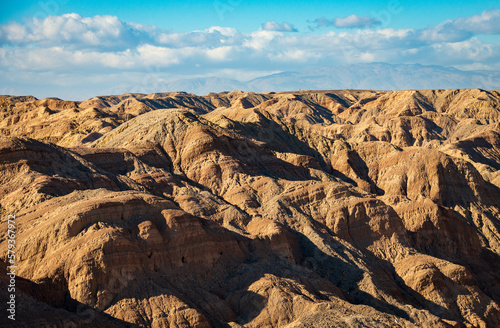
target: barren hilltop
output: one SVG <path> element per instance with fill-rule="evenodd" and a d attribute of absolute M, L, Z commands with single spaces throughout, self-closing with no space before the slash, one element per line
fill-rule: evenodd
<path fill-rule="evenodd" d="M 235 91 L 201 96 L 185 93 L 130 94 L 95 97 L 82 102 L 7 96 L 0 96 L 0 265 L 4 270 L 8 264 L 7 217 L 16 215 L 16 322 L 1 314 L 0 325 L 12 327 L 434 327 L 500 327 L 500 92 L 475 89 L 384 92 L 361 90 L 248 93 Z M 0 275 L 2 301 L 8 298 L 8 275 Z"/>

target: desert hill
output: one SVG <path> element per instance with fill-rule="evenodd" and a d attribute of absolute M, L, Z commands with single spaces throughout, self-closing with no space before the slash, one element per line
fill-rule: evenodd
<path fill-rule="evenodd" d="M 0 316 L 0 325 L 8 327 L 458 327 L 499 327 L 500 316 L 500 92 L 475 89 L 400 91 L 344 90 L 255 93 L 236 91 L 198 96 L 185 92 L 99 96 L 81 102 L 47 98 L 0 96 L 0 266 L 7 266 L 7 215 L 17 215 L 18 317 L 14 323 Z M 7 276 L 2 275 L 0 293 L 7 299 Z"/>

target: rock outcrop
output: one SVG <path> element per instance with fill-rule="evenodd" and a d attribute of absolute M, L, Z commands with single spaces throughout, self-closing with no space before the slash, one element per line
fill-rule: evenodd
<path fill-rule="evenodd" d="M 493 327 L 500 326 L 500 92 L 468 89 L 388 92 L 374 91 L 309 91 L 254 94 L 235 91 L 201 96 L 184 93 L 129 94 L 97 97 L 81 102 L 0 96 L 0 265 L 5 272 L 7 264 L 7 215 L 16 214 L 16 247 L 18 320 L 14 323 L 0 316 L 0 325 L 23 327 Z M 2 299 L 8 297 L 6 276 L 0 279 Z"/>

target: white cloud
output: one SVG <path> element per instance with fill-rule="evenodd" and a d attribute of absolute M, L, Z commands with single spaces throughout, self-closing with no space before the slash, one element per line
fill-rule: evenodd
<path fill-rule="evenodd" d="M 214 47 L 237 43 L 241 39 L 241 34 L 235 29 L 226 27 L 214 26 L 201 31 L 196 31 L 181 33 L 172 33 L 160 32 L 156 37 L 156 41 L 161 44 L 171 47 L 177 47 L 196 46 L 202 44 Z"/>
<path fill-rule="evenodd" d="M 14 22 L 4 26 L 0 31 L 0 36 L 6 40 L 6 41 L 17 42 L 21 42 L 25 40 L 26 38 L 26 27 L 20 24 Z"/>
<path fill-rule="evenodd" d="M 418 41 L 426 43 L 443 42 L 456 42 L 466 40 L 476 35 L 483 34 L 489 35 L 500 34 L 500 9 L 484 10 L 480 15 L 476 15 L 465 17 L 461 17 L 454 20 L 447 20 L 433 26 L 419 30 L 404 29 L 394 30 L 392 31 L 401 31 L 405 33 L 410 31 L 414 32 L 412 41 Z M 376 18 L 356 15 L 355 14 L 344 17 L 339 17 L 332 19 L 328 19 L 324 17 L 313 20 L 314 26 L 310 26 L 311 29 L 322 27 L 353 28 L 374 28 L 381 24 L 380 20 Z"/>
<path fill-rule="evenodd" d="M 147 45 L 142 45 L 137 48 L 138 56 L 137 56 L 139 60 L 147 65 L 151 65 L 152 66 L 156 65 L 161 66 L 169 66 L 174 64 L 178 64 L 180 60 L 191 55 L 195 53 L 196 49 L 190 48 L 175 49 L 164 47 L 157 46 L 146 44 Z"/>
<path fill-rule="evenodd" d="M 160 33 L 157 39 L 160 44 L 169 45 L 177 44 L 182 43 L 184 39 L 186 34 L 184 33 Z"/>
<path fill-rule="evenodd" d="M 238 31 L 237 30 L 233 28 L 216 26 L 213 26 L 209 28 L 203 31 L 207 33 L 212 33 L 217 32 L 224 36 L 229 37 L 233 37 L 237 35 L 238 33 Z"/>
<path fill-rule="evenodd" d="M 332 19 L 328 19 L 324 17 L 319 18 L 314 21 L 315 27 L 309 27 L 313 29 L 315 28 L 333 26 L 340 28 L 368 28 L 377 26 L 382 24 L 379 19 L 371 17 L 361 16 L 355 15 L 354 14 L 344 17 L 339 17 Z"/>
<path fill-rule="evenodd" d="M 263 24 L 262 25 L 261 29 L 264 30 L 271 31 L 290 32 L 297 32 L 297 30 L 293 25 L 286 22 L 284 22 L 280 24 L 275 21 L 268 21 Z"/>
<path fill-rule="evenodd" d="M 33 48 L 24 48 L 4 49 L 0 54 L 0 66 L 9 67 L 26 70 L 42 71 L 47 70 L 64 71 L 70 69 L 99 70 L 99 68 L 112 69 L 141 69 L 151 66 L 167 67 L 178 64 L 183 60 L 198 54 L 198 49 L 192 48 L 173 49 L 164 47 L 151 45 L 148 44 L 139 46 L 134 50 L 128 50 L 116 52 L 101 52 L 89 50 L 72 50 L 59 47 L 53 47 L 37 49 Z"/>
<path fill-rule="evenodd" d="M 446 56 L 448 60 L 462 60 L 483 61 L 491 57 L 495 54 L 494 50 L 492 46 L 474 37 L 469 40 L 465 41 L 448 43 L 442 43 L 436 44 L 432 46 L 436 51 L 437 54 Z"/>
<path fill-rule="evenodd" d="M 447 20 L 431 27 L 422 30 L 421 29 L 419 39 L 428 42 L 454 42 L 463 41 L 468 39 L 475 35 L 485 34 L 487 35 L 496 34 L 500 34 L 500 10 L 486 10 L 480 15 L 475 15 L 467 17 L 461 17 L 454 20 Z"/>
<path fill-rule="evenodd" d="M 455 27 L 464 30 L 468 31 L 475 34 L 500 34 L 500 10 L 497 9 L 483 11 L 482 15 L 475 15 L 467 17 L 458 18 L 454 22 Z"/>
<path fill-rule="evenodd" d="M 111 48 L 125 47 L 143 42 L 152 40 L 155 34 L 155 28 L 145 27 L 139 24 L 130 24 L 122 21 L 115 16 L 104 15 L 106 16 L 83 17 L 74 13 L 57 16 L 49 16 L 43 19 L 33 18 L 24 26 L 14 22 L 0 26 L 1 43 L 21 44 L 34 43 L 47 46 L 56 45 L 72 46 L 75 48 L 86 48 L 90 47 Z"/>
<path fill-rule="evenodd" d="M 359 57 L 360 61 L 365 62 L 372 62 L 376 61 L 376 57 L 375 54 L 368 52 L 362 52 L 364 53 L 360 53 Z"/>
<path fill-rule="evenodd" d="M 224 47 L 220 47 L 211 49 L 207 49 L 206 52 L 207 57 L 213 60 L 217 61 L 221 61 L 234 60 L 235 49 L 233 47 L 229 46 L 222 46 Z"/>
<path fill-rule="evenodd" d="M 380 20 L 376 18 L 354 15 L 355 14 L 344 17 L 339 17 L 334 19 L 333 24 L 334 26 L 342 28 L 357 28 L 372 27 L 381 24 Z"/>
<path fill-rule="evenodd" d="M 419 31 L 419 39 L 425 42 L 453 42 L 463 40 L 468 38 L 473 35 L 471 32 L 461 29 L 456 28 L 456 24 L 450 20 L 448 20 L 434 26 Z"/>
<path fill-rule="evenodd" d="M 290 50 L 286 50 L 282 52 L 275 54 L 270 54 L 269 56 L 271 60 L 276 61 L 283 62 L 281 61 L 290 62 L 309 62 L 312 60 L 316 60 L 321 58 L 321 54 L 316 53 L 308 50 L 298 49 L 292 49 Z"/>
<path fill-rule="evenodd" d="M 260 51 L 265 49 L 275 38 L 282 36 L 281 32 L 261 30 L 254 32 L 249 34 L 247 38 L 243 41 L 243 46 L 251 49 Z"/>

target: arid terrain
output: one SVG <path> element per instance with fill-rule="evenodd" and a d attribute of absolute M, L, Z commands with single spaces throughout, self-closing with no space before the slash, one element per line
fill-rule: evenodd
<path fill-rule="evenodd" d="M 7 215 L 16 215 L 16 322 L 0 315 L 0 327 L 183 327 L 469 327 L 496 328 L 500 326 L 500 92 L 475 89 L 388 92 L 355 90 L 264 93 L 228 92 L 201 96 L 185 93 L 130 94 L 96 97 L 80 102 L 46 98 L 0 96 L 0 291 L 2 302 L 7 299 Z"/>

